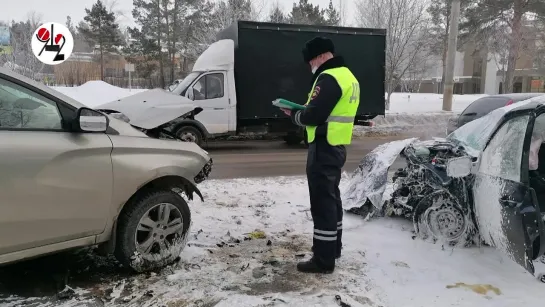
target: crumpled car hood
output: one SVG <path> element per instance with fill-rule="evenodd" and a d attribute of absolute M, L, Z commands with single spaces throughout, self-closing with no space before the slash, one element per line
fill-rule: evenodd
<path fill-rule="evenodd" d="M 383 204 L 383 196 L 387 186 L 388 176 L 388 171 L 391 166 L 405 147 L 417 141 L 419 138 L 409 138 L 409 139 L 394 141 L 380 145 L 364 157 L 361 161 L 358 168 L 354 171 L 347 186 L 342 190 L 342 203 L 345 210 L 361 207 L 368 199 L 377 209 L 381 209 Z"/>
<path fill-rule="evenodd" d="M 100 105 L 95 108 L 99 110 L 112 110 L 122 113 L 130 120 L 130 124 L 137 127 L 145 129 L 152 129 L 167 123 L 196 108 L 192 101 L 184 97 L 166 91 L 162 89 L 153 89 Z"/>

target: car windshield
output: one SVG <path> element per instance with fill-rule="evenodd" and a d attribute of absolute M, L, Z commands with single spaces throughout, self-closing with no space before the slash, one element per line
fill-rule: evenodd
<path fill-rule="evenodd" d="M 174 87 L 171 90 L 172 92 L 181 93 L 186 90 L 189 85 L 202 73 L 200 72 L 192 72 L 187 76 L 179 83 Z"/>
<path fill-rule="evenodd" d="M 493 111 L 485 116 L 470 122 L 464 125 L 450 134 L 447 139 L 455 142 L 465 147 L 470 155 L 477 156 L 482 151 L 483 151 L 490 136 L 492 134 L 504 115 L 511 110 L 531 102 L 545 102 L 545 95 L 530 99 L 525 101 L 500 108 Z"/>

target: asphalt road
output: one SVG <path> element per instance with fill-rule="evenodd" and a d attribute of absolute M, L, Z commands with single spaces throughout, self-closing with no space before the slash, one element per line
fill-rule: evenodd
<path fill-rule="evenodd" d="M 306 153 L 306 149 L 303 145 L 295 146 L 289 146 L 282 141 L 231 141 L 227 142 L 218 142 L 210 143 L 206 149 L 215 162 L 209 179 L 249 178 L 254 177 L 287 176 L 305 175 Z M 381 144 L 392 141 L 407 138 L 407 136 L 394 136 L 392 137 L 367 137 L 359 139 L 354 139 L 352 144 L 348 148 L 347 161 L 343 170 L 351 172 L 356 169 L 361 159 L 368 153 Z M 400 167 L 401 161 L 396 161 L 392 167 Z"/>

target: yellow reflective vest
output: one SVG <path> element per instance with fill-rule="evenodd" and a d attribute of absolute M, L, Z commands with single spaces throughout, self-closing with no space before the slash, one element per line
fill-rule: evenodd
<path fill-rule="evenodd" d="M 327 120 L 327 140 L 329 144 L 333 146 L 342 145 L 347 145 L 351 144 L 355 117 L 358 109 L 360 98 L 360 91 L 359 82 L 348 68 L 344 67 L 340 67 L 324 70 L 321 74 L 328 74 L 335 78 L 342 91 L 342 95 Z M 315 140 L 316 126 L 306 126 L 307 138 L 309 144 Z M 315 89 L 318 78 L 317 77 L 308 98 L 306 105 L 312 100 L 311 96 Z"/>

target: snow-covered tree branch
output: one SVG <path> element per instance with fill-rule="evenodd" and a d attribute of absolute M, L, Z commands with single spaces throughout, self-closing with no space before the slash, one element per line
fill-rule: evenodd
<path fill-rule="evenodd" d="M 31 46 L 31 40 L 35 30 L 42 24 L 42 16 L 32 10 L 27 16 L 27 22 L 13 22 L 10 28 L 11 42 L 11 53 L 5 53 L 0 56 L 1 60 L 4 64 L 4 66 L 32 79 L 36 80 L 41 78 L 41 74 L 45 65 L 34 56 Z"/>

